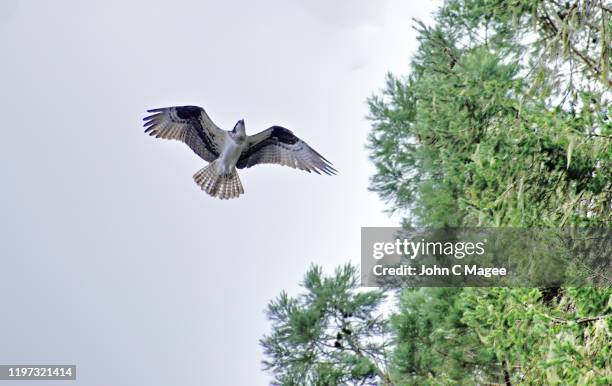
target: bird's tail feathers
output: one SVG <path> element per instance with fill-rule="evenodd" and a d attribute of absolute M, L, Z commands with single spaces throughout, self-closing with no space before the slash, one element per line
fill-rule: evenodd
<path fill-rule="evenodd" d="M 216 165 L 217 161 L 214 161 L 194 174 L 193 178 L 198 186 L 207 193 L 212 196 L 222 199 L 230 199 L 239 197 L 244 191 L 235 166 L 229 174 L 220 174 L 217 169 Z"/>

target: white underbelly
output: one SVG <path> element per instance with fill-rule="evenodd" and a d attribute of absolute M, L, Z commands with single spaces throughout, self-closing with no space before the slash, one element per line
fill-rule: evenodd
<path fill-rule="evenodd" d="M 220 155 L 218 164 L 219 172 L 225 174 L 231 173 L 237 162 L 241 154 L 244 147 L 244 142 L 240 144 L 236 143 L 232 138 L 228 137 L 225 142 L 221 155 Z"/>

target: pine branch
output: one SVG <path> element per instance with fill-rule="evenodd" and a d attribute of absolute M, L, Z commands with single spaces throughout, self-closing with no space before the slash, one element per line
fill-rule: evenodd
<path fill-rule="evenodd" d="M 588 69 L 593 72 L 600 80 L 602 76 L 602 72 L 596 62 L 586 54 L 581 51 L 574 46 L 568 37 L 566 43 L 570 50 L 586 65 Z M 559 32 L 559 28 L 545 10 L 541 16 L 537 19 L 544 23 L 543 27 L 545 30 L 547 25 L 555 37 Z M 608 86 L 612 86 L 612 79 L 606 79 Z"/>

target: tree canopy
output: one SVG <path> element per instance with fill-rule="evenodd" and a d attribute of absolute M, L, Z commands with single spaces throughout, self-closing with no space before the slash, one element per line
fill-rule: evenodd
<path fill-rule="evenodd" d="M 389 210 L 402 213 L 405 225 L 435 227 L 482 226 L 507 227 L 610 227 L 612 223 L 612 147 L 610 54 L 612 6 L 600 0 L 556 1 L 550 0 L 445 0 L 430 27 L 415 20 L 419 43 L 407 76 L 388 75 L 385 89 L 369 99 L 372 127 L 367 146 L 376 169 L 370 188 L 388 202 Z M 382 292 L 362 292 L 372 302 L 359 305 L 348 300 L 362 293 L 340 283 L 351 281 L 338 274 L 315 292 L 309 279 L 317 269 L 308 273 L 305 287 L 310 292 L 296 301 L 284 295 L 270 306 L 269 318 L 274 322 L 272 335 L 263 340 L 269 368 L 274 370 L 281 385 L 289 378 L 300 384 L 382 384 L 405 385 L 488 384 L 612 384 L 612 290 L 608 288 L 419 288 L 387 289 Z M 364 309 L 361 331 L 373 320 L 378 325 L 369 336 L 354 335 L 354 345 L 379 342 L 377 356 L 359 356 L 347 345 L 334 352 L 332 320 L 340 327 L 344 322 L 330 305 L 337 297 Z M 388 319 L 379 311 L 384 293 L 395 299 L 395 308 Z M 302 335 L 293 318 L 304 313 L 310 335 Z M 326 342 L 330 350 L 309 350 L 314 343 Z M 368 369 L 365 373 L 353 372 L 354 367 Z"/>

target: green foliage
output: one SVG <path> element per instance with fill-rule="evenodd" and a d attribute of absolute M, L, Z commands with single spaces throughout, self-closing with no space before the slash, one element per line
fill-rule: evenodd
<path fill-rule="evenodd" d="M 390 203 L 391 210 L 406 214 L 405 224 L 436 227 L 457 226 L 553 227 L 570 226 L 608 226 L 612 224 L 612 126 L 610 122 L 610 10 L 600 1 L 563 2 L 528 0 L 447 0 L 439 11 L 433 28 L 417 23 L 420 45 L 412 62 L 410 75 L 404 79 L 388 75 L 386 89 L 369 100 L 373 127 L 369 140 L 370 155 L 377 169 L 370 186 Z M 404 289 L 391 324 L 397 337 L 392 359 L 393 380 L 398 384 L 610 384 L 612 373 L 610 359 L 612 290 L 598 288 L 498 289 Z"/>
<path fill-rule="evenodd" d="M 550 56 L 544 48 L 534 42 L 531 55 L 525 55 L 523 41 L 527 32 L 515 25 L 518 11 L 526 21 L 530 2 L 544 8 L 552 6 L 546 2 L 457 1 L 448 1 L 439 13 L 437 26 L 430 28 L 420 25 L 418 29 L 421 44 L 414 58 L 410 76 L 404 80 L 389 76 L 383 94 L 370 99 L 373 128 L 369 141 L 370 155 L 377 168 L 371 187 L 392 204 L 392 210 L 400 210 L 409 215 L 407 222 L 413 225 L 446 226 L 470 225 L 489 226 L 593 226 L 611 224 L 612 178 L 612 126 L 610 122 L 609 89 L 597 79 L 590 83 L 568 80 L 560 82 L 565 70 L 561 61 L 558 68 L 547 67 L 545 73 L 532 64 Z M 532 33 L 547 35 L 546 31 L 536 28 Z M 487 38 L 475 38 L 484 30 Z M 488 19 L 495 16 L 495 24 Z"/>
<path fill-rule="evenodd" d="M 369 99 L 372 127 L 367 146 L 376 169 L 370 187 L 405 217 L 405 225 L 434 227 L 465 226 L 524 227 L 609 227 L 612 223 L 612 145 L 610 55 L 612 7 L 600 0 L 557 1 L 553 0 L 445 0 L 431 27 L 417 22 L 419 47 L 413 58 L 409 77 L 403 78 L 388 75 L 385 90 Z M 273 324 L 273 333 L 261 340 L 269 360 L 264 363 L 282 385 L 394 384 L 399 385 L 497 384 L 612 385 L 612 288 L 442 288 L 400 289 L 395 312 L 388 321 L 377 313 L 385 293 L 357 291 L 356 270 L 347 265 L 330 278 L 323 278 L 319 268 L 310 269 L 303 284 L 307 292 L 294 299 L 283 294 L 269 306 L 268 315 Z M 349 326 L 353 334 L 338 341 L 343 326 Z"/>
<path fill-rule="evenodd" d="M 382 291 L 359 291 L 359 278 L 356 266 L 346 265 L 337 269 L 333 277 L 324 277 L 320 268 L 315 266 L 308 270 L 302 285 L 306 291 L 295 298 L 290 297 L 284 292 L 268 305 L 268 319 L 272 322 L 273 332 L 260 340 L 268 359 L 264 363 L 265 368 L 274 374 L 276 383 L 282 385 L 340 385 L 385 384 L 390 383 L 386 368 L 386 350 L 390 343 L 388 339 L 389 332 L 388 323 L 379 309 L 386 297 Z"/>
<path fill-rule="evenodd" d="M 500 362 L 505 363 L 509 378 L 513 384 L 530 383 L 557 384 L 609 384 L 612 379 L 612 357 L 610 347 L 612 340 L 612 319 L 589 315 L 609 315 L 612 310 L 612 290 L 580 289 L 566 289 L 567 293 L 559 292 L 553 301 L 545 301 L 542 291 L 535 289 L 516 289 L 500 288 L 485 290 L 472 288 L 461 291 L 462 320 L 479 336 L 481 342 L 493 351 Z M 582 306 L 587 306 L 588 310 L 581 310 Z"/>
<path fill-rule="evenodd" d="M 484 369 L 489 367 L 493 356 L 492 351 L 480 344 L 477 335 L 462 320 L 463 312 L 459 303 L 461 293 L 455 289 L 438 288 L 434 289 L 407 289 L 401 294 L 397 312 L 392 318 L 392 326 L 397 335 L 397 345 L 393 357 L 394 380 L 398 383 L 410 385 L 459 383 L 463 384 L 470 383 L 473 379 L 476 369 Z"/>

